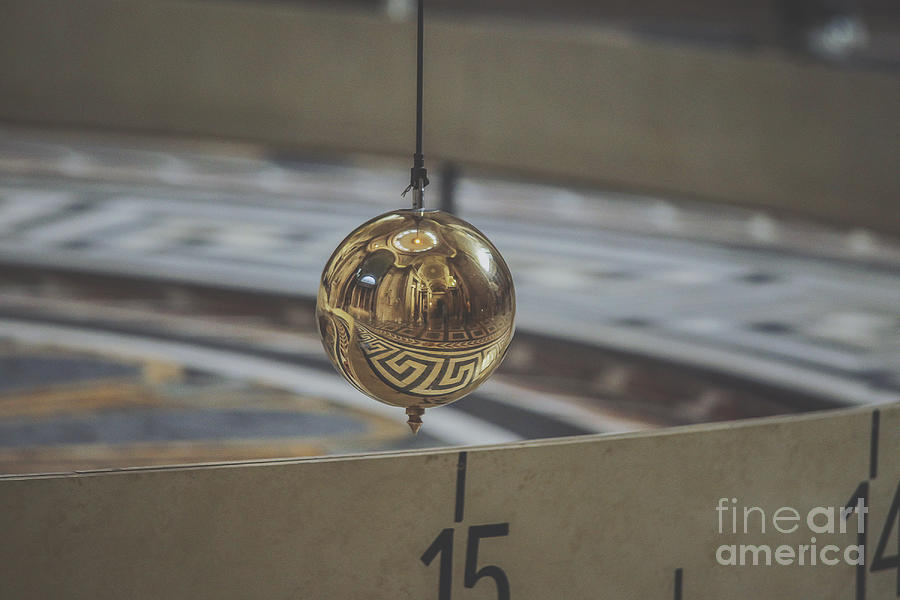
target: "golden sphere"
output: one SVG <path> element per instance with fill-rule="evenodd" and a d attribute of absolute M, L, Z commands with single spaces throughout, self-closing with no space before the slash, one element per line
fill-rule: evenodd
<path fill-rule="evenodd" d="M 317 324 L 326 351 L 338 371 L 359 390 L 383 403 L 405 408 L 413 431 L 417 432 L 425 409 L 450 403 L 468 394 L 485 381 L 502 361 L 514 332 L 515 298 L 512 278 L 504 259 L 490 241 L 472 225 L 443 211 L 415 209 L 389 212 L 372 219 L 349 234 L 336 249 L 323 270 L 317 300 Z"/>

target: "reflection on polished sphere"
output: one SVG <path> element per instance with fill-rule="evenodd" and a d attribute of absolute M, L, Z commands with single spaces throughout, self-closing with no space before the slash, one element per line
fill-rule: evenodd
<path fill-rule="evenodd" d="M 336 248 L 323 271 L 317 301 L 317 322 L 325 349 L 338 371 L 359 390 L 386 404 L 405 408 L 412 431 L 417 432 L 425 409 L 447 404 L 468 394 L 489 377 L 502 360 L 514 332 L 515 299 L 512 279 L 505 261 L 488 239 L 471 225 L 443 211 L 399 210 L 379 216 L 356 229 Z"/>

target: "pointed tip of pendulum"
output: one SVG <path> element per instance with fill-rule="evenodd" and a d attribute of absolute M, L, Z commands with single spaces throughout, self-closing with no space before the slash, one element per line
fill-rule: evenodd
<path fill-rule="evenodd" d="M 406 414 L 408 415 L 408 419 L 407 423 L 415 436 L 422 426 L 422 421 L 421 417 L 425 411 L 422 407 L 410 407 L 406 409 Z"/>

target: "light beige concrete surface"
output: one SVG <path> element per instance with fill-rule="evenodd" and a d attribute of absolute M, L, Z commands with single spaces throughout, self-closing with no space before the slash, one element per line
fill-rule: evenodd
<path fill-rule="evenodd" d="M 453 529 L 452 598 L 497 599 L 496 585 L 487 577 L 464 589 L 468 535 L 472 526 L 507 523 L 508 535 L 483 539 L 478 546 L 477 569 L 493 564 L 504 571 L 515 599 L 672 598 L 675 569 L 684 570 L 683 598 L 852 599 L 856 568 L 843 562 L 834 566 L 721 566 L 715 556 L 722 544 L 809 545 L 813 536 L 819 549 L 833 543 L 841 551 L 857 542 L 854 518 L 847 533 L 813 533 L 804 518 L 813 507 L 843 507 L 863 480 L 870 483 L 866 565 L 873 560 L 876 542 L 885 530 L 891 501 L 900 481 L 900 405 L 881 406 L 877 477 L 870 479 L 872 408 L 612 437 L 593 436 L 468 449 L 462 520 L 456 523 L 458 452 L 454 450 L 360 457 L 0 479 L 0 561 L 5 598 L 265 598 L 418 599 L 438 597 L 440 555 L 427 566 L 419 559 L 443 529 Z M 716 505 L 735 497 L 738 508 L 760 506 L 768 516 L 764 534 L 756 512 L 743 534 L 743 512 L 738 513 L 738 533 L 731 532 L 731 512 L 725 512 L 720 534 Z M 870 598 L 889 598 L 896 586 L 896 570 L 868 571 L 865 575 Z M 803 516 L 796 533 L 778 533 L 771 520 L 780 507 L 793 507 Z"/>
<path fill-rule="evenodd" d="M 425 151 L 432 167 L 439 158 L 563 180 L 792 211 L 900 233 L 900 212 L 894 206 L 899 193 L 900 77 L 895 73 L 807 63 L 779 54 L 750 53 L 649 42 L 587 27 L 519 24 L 507 21 L 456 21 L 438 16 L 427 19 Z M 395 23 L 378 14 L 273 3 L 169 0 L 4 0 L 0 12 L 0 120 L 245 139 L 297 150 L 408 155 L 413 141 L 414 30 L 412 23 Z"/>

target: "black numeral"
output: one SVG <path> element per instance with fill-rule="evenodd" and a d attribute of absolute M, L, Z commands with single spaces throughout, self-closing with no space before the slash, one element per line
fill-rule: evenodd
<path fill-rule="evenodd" d="M 469 528 L 466 551 L 464 584 L 466 588 L 473 588 L 479 580 L 486 577 L 495 580 L 498 600 L 510 600 L 510 587 L 508 579 L 504 571 L 496 565 L 488 565 L 478 569 L 477 560 L 480 541 L 485 538 L 508 536 L 509 530 L 509 523 L 501 523 L 473 526 Z M 451 600 L 451 585 L 453 561 L 453 547 L 454 529 L 448 528 L 442 531 L 419 559 L 428 567 L 437 556 L 441 555 L 438 592 L 438 600 Z"/>
<path fill-rule="evenodd" d="M 484 538 L 508 536 L 510 524 L 506 523 L 474 526 L 470 527 L 468 536 L 465 569 L 465 588 L 473 588 L 481 578 L 487 577 L 495 579 L 498 595 L 498 600 L 510 600 L 510 589 L 508 579 L 505 573 L 500 567 L 493 565 L 488 565 L 476 571 L 478 550 L 480 540 Z"/>
<path fill-rule="evenodd" d="M 442 531 L 427 550 L 423 554 L 420 558 L 423 563 L 428 567 L 438 554 L 441 554 L 440 570 L 439 577 L 439 600 L 451 600 L 452 559 L 454 530 L 450 527 Z"/>
<path fill-rule="evenodd" d="M 900 481 L 898 483 L 891 506 L 877 545 L 871 566 L 871 571 L 874 572 L 895 568 L 897 569 L 897 597 L 900 597 L 900 518 Z M 897 554 L 890 556 L 885 556 L 886 546 L 896 525 L 897 527 Z"/>

